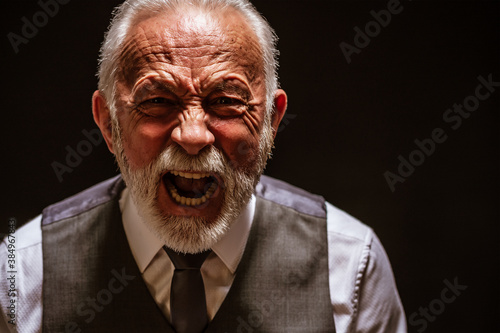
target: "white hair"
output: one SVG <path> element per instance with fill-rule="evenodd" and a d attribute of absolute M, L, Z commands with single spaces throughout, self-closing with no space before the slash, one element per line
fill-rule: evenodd
<path fill-rule="evenodd" d="M 100 51 L 98 75 L 99 79 L 98 88 L 104 96 L 113 116 L 115 112 L 116 83 L 118 78 L 120 56 L 124 42 L 131 28 L 140 21 L 166 12 L 174 12 L 185 6 L 193 6 L 209 13 L 227 8 L 233 8 L 245 17 L 257 37 L 261 50 L 266 90 L 266 109 L 269 116 L 273 108 L 274 94 L 278 87 L 277 69 L 278 65 L 277 57 L 279 52 L 276 47 L 277 37 L 274 31 L 267 21 L 248 0 L 128 0 L 113 10 L 113 17 Z"/>

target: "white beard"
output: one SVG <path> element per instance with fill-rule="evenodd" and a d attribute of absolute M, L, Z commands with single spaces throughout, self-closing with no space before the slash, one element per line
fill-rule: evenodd
<path fill-rule="evenodd" d="M 131 169 L 124 152 L 120 129 L 117 120 L 113 116 L 113 139 L 117 162 L 119 166 L 124 180 L 131 192 L 132 197 L 140 215 L 148 228 L 160 238 L 166 246 L 180 253 L 198 253 L 210 249 L 222 238 L 248 202 L 263 171 L 271 150 L 273 138 L 270 122 L 265 122 L 261 137 L 260 153 L 255 164 L 250 168 L 238 168 L 233 166 L 215 146 L 206 147 L 197 155 L 188 155 L 179 145 L 171 145 L 152 162 L 148 165 L 136 170 Z M 158 204 L 159 187 L 162 181 L 162 175 L 168 170 L 181 170 L 214 173 L 221 177 L 223 182 L 220 193 L 223 197 L 220 212 L 213 222 L 203 217 L 188 217 L 172 215 L 161 211 Z"/>

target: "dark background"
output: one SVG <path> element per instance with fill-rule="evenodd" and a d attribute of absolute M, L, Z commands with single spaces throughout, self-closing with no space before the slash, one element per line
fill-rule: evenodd
<path fill-rule="evenodd" d="M 387 1 L 291 1 L 263 0 L 254 2 L 280 35 L 281 62 L 280 80 L 289 97 L 288 115 L 277 138 L 275 153 L 266 173 L 319 194 L 372 227 L 382 241 L 390 258 L 407 317 L 439 299 L 447 279 L 468 287 L 430 323 L 424 332 L 499 332 L 499 237 L 498 154 L 499 150 L 498 119 L 500 86 L 455 131 L 443 119 L 444 112 L 474 93 L 479 76 L 493 75 L 493 81 L 499 82 L 500 1 L 401 1 L 402 13 L 393 16 L 390 23 L 347 63 L 339 46 L 342 41 L 353 45 L 356 25 L 362 29 L 373 19 L 369 11 L 387 9 Z M 59 7 L 59 12 L 15 53 L 7 37 L 9 31 L 20 35 L 24 16 L 30 21 L 40 8 L 36 0 L 2 2 L 1 7 L 2 120 L 0 232 L 7 233 L 7 221 L 12 216 L 21 224 L 40 213 L 42 208 L 116 174 L 116 166 L 104 143 L 94 146 L 91 153 L 59 181 L 51 165 L 55 161 L 65 164 L 67 146 L 75 149 L 85 138 L 82 131 L 96 128 L 91 116 L 91 96 L 96 86 L 95 74 L 98 50 L 112 10 L 119 0 L 74 0 Z M 442 128 L 448 136 L 446 142 L 436 145 L 435 152 L 392 192 L 383 176 L 386 171 L 397 173 L 399 154 L 406 158 L 417 148 L 413 140 L 428 139 L 435 128 Z M 410 333 L 424 328 L 422 324 L 410 325 Z"/>

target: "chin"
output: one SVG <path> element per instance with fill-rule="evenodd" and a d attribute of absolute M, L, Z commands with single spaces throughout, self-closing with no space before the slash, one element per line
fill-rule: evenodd
<path fill-rule="evenodd" d="M 139 213 L 148 227 L 152 231 L 170 248 L 181 253 L 199 253 L 210 249 L 224 236 L 250 198 L 253 191 L 240 200 L 236 201 L 231 199 L 226 190 L 218 188 L 210 199 L 200 205 L 190 206 L 179 203 L 172 197 L 162 181 L 158 187 L 159 195 L 151 202 L 143 201 L 136 202 Z"/>
<path fill-rule="evenodd" d="M 131 192 L 132 197 L 140 215 L 147 226 L 167 246 L 178 252 L 185 253 L 198 253 L 212 248 L 226 233 L 250 199 L 260 174 L 259 170 L 238 170 L 232 168 L 230 162 L 226 160 L 220 151 L 213 147 L 195 156 L 188 155 L 176 146 L 170 146 L 154 161 L 147 166 L 137 170 L 131 170 L 123 156 L 117 158 L 124 179 Z"/>

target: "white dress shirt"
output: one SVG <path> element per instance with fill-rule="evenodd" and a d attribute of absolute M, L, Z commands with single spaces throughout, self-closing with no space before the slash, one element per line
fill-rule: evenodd
<path fill-rule="evenodd" d="M 327 228 L 330 295 L 335 323 L 337 333 L 369 332 L 374 333 L 407 333 L 405 317 L 388 258 L 379 240 L 370 228 L 327 202 Z M 7 307 L 12 299 L 7 292 L 9 288 L 7 259 L 8 260 L 7 237 L 0 245 L 0 332 L 10 332 L 31 333 L 42 332 L 42 288 L 43 274 L 41 216 L 40 215 L 15 232 L 16 246 L 16 325 L 8 324 Z M 168 256 L 162 248 L 163 244 L 145 225 L 141 220 L 126 189 L 120 199 L 123 224 L 132 253 L 148 289 L 166 317 L 170 317 L 169 301 L 170 285 L 174 268 Z M 234 278 L 234 274 L 243 253 L 252 222 L 255 208 L 255 197 L 253 197 L 240 216 L 222 240 L 213 247 L 213 252 L 207 259 L 201 269 L 206 287 L 208 318 L 213 318 L 228 292 Z"/>
<path fill-rule="evenodd" d="M 169 257 L 163 249 L 164 244 L 146 225 L 138 214 L 136 207 L 127 188 L 121 193 L 120 206 L 124 228 L 132 253 L 145 282 L 151 294 L 167 318 L 170 320 L 170 288 L 174 267 Z M 204 281 L 206 297 L 208 317 L 212 320 L 227 294 L 235 276 L 235 272 L 243 254 L 253 219 L 255 207 L 255 199 L 253 195 L 250 201 L 224 237 L 212 248 L 212 252 L 201 267 L 201 272 Z"/>

